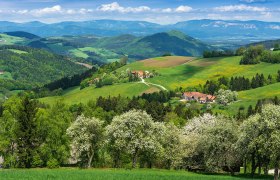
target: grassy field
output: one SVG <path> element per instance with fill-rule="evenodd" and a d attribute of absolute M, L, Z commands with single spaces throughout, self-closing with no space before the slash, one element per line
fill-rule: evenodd
<path fill-rule="evenodd" d="M 228 107 L 228 112 L 231 112 L 236 114 L 238 109 L 241 106 L 245 106 L 243 107 L 248 108 L 251 104 L 253 107 L 254 108 L 256 104 L 258 99 L 270 98 L 274 98 L 276 96 L 280 97 L 280 83 L 275 83 L 277 84 L 274 84 L 262 87 L 255 89 L 244 91 L 239 92 L 239 101 L 234 103 L 229 106 Z"/>
<path fill-rule="evenodd" d="M 10 36 L 6 34 L 0 34 L 0 45 L 12 45 L 16 44 L 25 43 L 26 39 L 24 38 L 17 37 L 13 36 Z"/>
<path fill-rule="evenodd" d="M 161 85 L 171 90 L 181 86 L 186 87 L 195 86 L 200 84 L 204 84 L 207 80 L 217 79 L 223 76 L 229 77 L 236 76 L 243 76 L 251 78 L 253 76 L 257 73 L 262 73 L 267 77 L 269 73 L 275 75 L 280 68 L 280 64 L 261 63 L 256 65 L 239 65 L 240 57 L 213 58 L 205 59 L 195 59 L 191 57 L 184 57 L 173 56 L 169 57 L 160 57 L 137 62 L 129 64 L 117 70 L 118 71 L 122 71 L 127 69 L 134 70 L 148 70 L 150 71 L 155 70 L 161 74 L 155 78 L 147 79 L 145 81 Z M 130 84 L 123 84 L 108 86 L 98 89 L 91 87 L 85 89 L 81 91 L 77 88 L 66 91 L 62 97 L 50 97 L 42 99 L 43 102 L 49 103 L 53 103 L 54 101 L 61 100 L 69 104 L 81 102 L 85 102 L 89 99 L 93 99 L 100 96 L 112 96 L 116 95 L 129 96 L 138 95 L 144 92 L 155 91 L 142 84 L 128 83 Z M 258 99 L 273 97 L 279 95 L 280 83 L 252 90 L 240 92 L 239 97 L 240 101 L 229 106 L 228 108 L 233 108 L 234 112 L 242 105 L 246 107 L 250 105 L 254 105 Z"/>
<path fill-rule="evenodd" d="M 106 58 L 108 62 L 111 62 L 118 61 L 120 57 L 121 56 L 113 52 L 102 48 L 84 47 L 85 48 L 82 48 L 72 49 L 68 51 L 74 56 L 77 57 L 86 58 L 90 57 L 89 53 L 93 53 L 100 57 Z"/>
<path fill-rule="evenodd" d="M 207 80 L 218 79 L 219 77 L 226 76 L 226 77 L 239 76 L 251 77 L 258 73 L 262 73 L 266 76 L 269 74 L 276 74 L 279 69 L 280 71 L 280 64 L 276 64 L 262 63 L 255 65 L 239 65 L 240 57 L 236 56 L 234 57 L 219 58 L 199 59 L 195 59 L 193 60 L 174 67 L 173 66 L 169 67 L 153 66 L 153 67 L 145 65 L 145 61 L 141 61 L 134 63 L 128 65 L 122 68 L 122 70 L 126 69 L 137 70 L 155 70 L 160 73 L 160 76 L 146 80 L 153 83 L 160 84 L 169 89 L 174 89 L 181 86 L 184 87 L 196 86 L 200 84 L 204 84 Z M 168 63 L 176 58 L 171 56 L 172 57 L 165 57 L 165 62 Z M 161 58 L 155 58 L 159 63 L 162 61 Z"/>
<path fill-rule="evenodd" d="M 61 180 L 67 179 L 68 180 L 87 180 L 91 179 L 98 180 L 156 180 L 189 180 L 240 180 L 245 179 L 249 180 L 253 178 L 240 176 L 234 176 L 234 177 L 226 175 L 207 175 L 192 173 L 184 171 L 174 171 L 150 169 L 123 170 L 119 169 L 118 170 L 114 169 L 91 169 L 87 170 L 75 169 L 66 169 L 62 168 L 60 169 L 56 169 L 52 170 L 46 169 L 40 169 L 22 170 L 18 169 L 12 170 L 0 170 L 0 179 L 11 180 L 18 180 L 22 179 L 35 180 L 48 180 L 52 179 Z M 254 178 L 255 179 L 274 179 L 271 177 L 264 177 L 262 178 Z"/>
<path fill-rule="evenodd" d="M 118 84 L 110 86 L 105 86 L 101 88 L 89 87 L 82 90 L 78 87 L 71 88 L 64 92 L 62 96 L 41 98 L 41 101 L 48 104 L 52 104 L 58 101 L 65 102 L 63 103 L 69 104 L 86 103 L 90 100 L 94 100 L 100 96 L 108 97 L 109 96 L 117 96 L 119 95 L 131 97 L 140 95 L 145 92 L 150 91 L 155 91 L 155 87 L 144 85 L 146 84 L 138 83 L 128 83 L 124 84 Z"/>

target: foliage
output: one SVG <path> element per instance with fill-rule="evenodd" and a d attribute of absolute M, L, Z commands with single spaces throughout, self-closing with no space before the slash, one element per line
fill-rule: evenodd
<path fill-rule="evenodd" d="M 264 51 L 264 47 L 260 45 L 256 46 L 250 46 L 245 52 L 240 62 L 240 64 L 256 64 L 260 62 L 260 56 L 263 52 Z"/>
<path fill-rule="evenodd" d="M 232 102 L 237 101 L 238 93 L 234 91 L 228 90 L 226 90 L 220 89 L 217 94 L 217 98 L 216 99 L 217 103 L 221 104 L 226 106 L 227 105 Z"/>
<path fill-rule="evenodd" d="M 13 79 L 9 80 L 4 80 L 0 79 L 2 83 L 0 86 L 6 88 L 10 90 L 22 88 L 23 89 L 29 89 L 41 86 L 50 82 L 64 77 L 83 72 L 85 68 L 70 61 L 66 57 L 53 54 L 47 51 L 43 50 L 30 48 L 26 47 L 16 46 L 2 46 L 0 49 L 0 69 L 10 73 Z M 9 49 L 22 50 L 28 53 L 21 53 L 21 54 L 10 51 Z"/>
<path fill-rule="evenodd" d="M 141 153 L 158 153 L 162 147 L 158 140 L 162 133 L 162 130 L 160 124 L 153 122 L 152 117 L 145 112 L 141 111 L 132 110 L 122 115 L 114 117 L 111 124 L 106 128 L 107 133 L 108 137 L 108 142 L 111 150 L 111 154 L 113 155 L 117 162 L 119 161 L 118 156 L 119 158 L 120 153 L 127 153 L 131 157 L 132 161 L 132 167 L 134 168 L 136 167 L 137 159 Z"/>
<path fill-rule="evenodd" d="M 92 161 L 94 157 L 95 154 L 97 154 L 99 149 L 102 144 L 103 138 L 104 137 L 103 130 L 104 132 L 103 127 L 102 128 L 103 123 L 101 120 L 94 118 L 86 118 L 86 117 L 82 115 L 78 117 L 77 117 L 76 121 L 67 129 L 67 134 L 72 140 L 71 147 L 72 145 L 72 150 L 74 154 L 74 156 L 79 158 L 80 163 L 81 163 L 83 167 L 85 163 L 88 168 L 92 166 Z M 87 157 L 84 159 L 82 158 Z"/>

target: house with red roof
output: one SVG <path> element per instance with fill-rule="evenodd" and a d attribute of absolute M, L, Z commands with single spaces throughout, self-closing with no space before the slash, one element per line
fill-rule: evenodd
<path fill-rule="evenodd" d="M 198 92 L 187 92 L 183 93 L 183 99 L 187 101 L 196 101 L 203 104 L 207 103 L 211 103 L 215 102 L 216 96 L 205 94 Z"/>

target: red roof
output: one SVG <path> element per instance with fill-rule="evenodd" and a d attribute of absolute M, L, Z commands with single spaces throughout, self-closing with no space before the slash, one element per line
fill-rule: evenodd
<path fill-rule="evenodd" d="M 210 99 L 208 100 L 213 100 L 217 97 L 211 95 L 205 94 L 198 92 L 186 92 L 185 91 L 184 96 L 191 98 L 199 99 L 203 100 Z"/>

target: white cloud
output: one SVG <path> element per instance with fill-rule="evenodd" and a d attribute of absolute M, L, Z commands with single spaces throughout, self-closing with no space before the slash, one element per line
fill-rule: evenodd
<path fill-rule="evenodd" d="M 93 10 L 91 9 L 87 9 L 83 8 L 79 9 L 65 9 L 60 6 L 60 5 L 56 5 L 52 7 L 41 8 L 41 9 L 22 10 L 18 10 L 6 11 L 6 13 L 12 13 L 16 14 L 29 15 L 37 17 L 46 16 L 48 16 L 60 14 L 64 15 L 67 14 L 71 15 L 80 14 L 85 14 L 93 12 Z"/>
<path fill-rule="evenodd" d="M 97 9 L 98 11 L 107 12 L 113 12 L 128 13 L 132 13 L 147 12 L 164 13 L 184 13 L 189 12 L 193 10 L 192 7 L 188 6 L 184 6 L 182 5 L 176 8 L 167 8 L 163 9 L 157 8 L 159 9 L 153 9 L 147 6 L 131 7 L 125 7 L 121 6 L 118 2 L 112 2 L 114 3 L 107 4 L 103 4 L 99 7 Z"/>
<path fill-rule="evenodd" d="M 176 12 L 182 13 L 185 12 L 190 12 L 192 9 L 192 7 L 188 6 L 180 6 L 176 8 L 175 11 Z"/>
<path fill-rule="evenodd" d="M 123 7 L 118 4 L 120 3 L 114 2 L 110 4 L 104 4 L 100 6 L 97 10 L 105 12 L 122 12 L 120 13 L 139 12 L 150 11 L 151 9 L 151 8 L 147 6 L 131 7 Z"/>
<path fill-rule="evenodd" d="M 259 12 L 263 12 L 268 10 L 268 8 L 264 7 L 249 6 L 242 4 L 240 5 L 236 5 L 222 6 L 214 8 L 215 10 L 223 12 L 227 12 L 240 11 L 244 11 Z"/>
<path fill-rule="evenodd" d="M 266 0 L 240 0 L 240 2 L 251 3 L 263 3 L 268 1 Z"/>
<path fill-rule="evenodd" d="M 162 9 L 162 12 L 165 13 L 169 13 L 173 12 L 173 9 L 171 8 L 165 8 L 167 9 Z"/>
<path fill-rule="evenodd" d="M 52 7 L 47 7 L 42 9 L 38 9 L 32 10 L 29 12 L 40 15 L 47 14 L 57 13 L 62 12 L 62 9 L 60 5 L 56 5 Z"/>
<path fill-rule="evenodd" d="M 270 28 L 276 30 L 280 30 L 280 26 L 278 25 L 270 25 Z"/>

